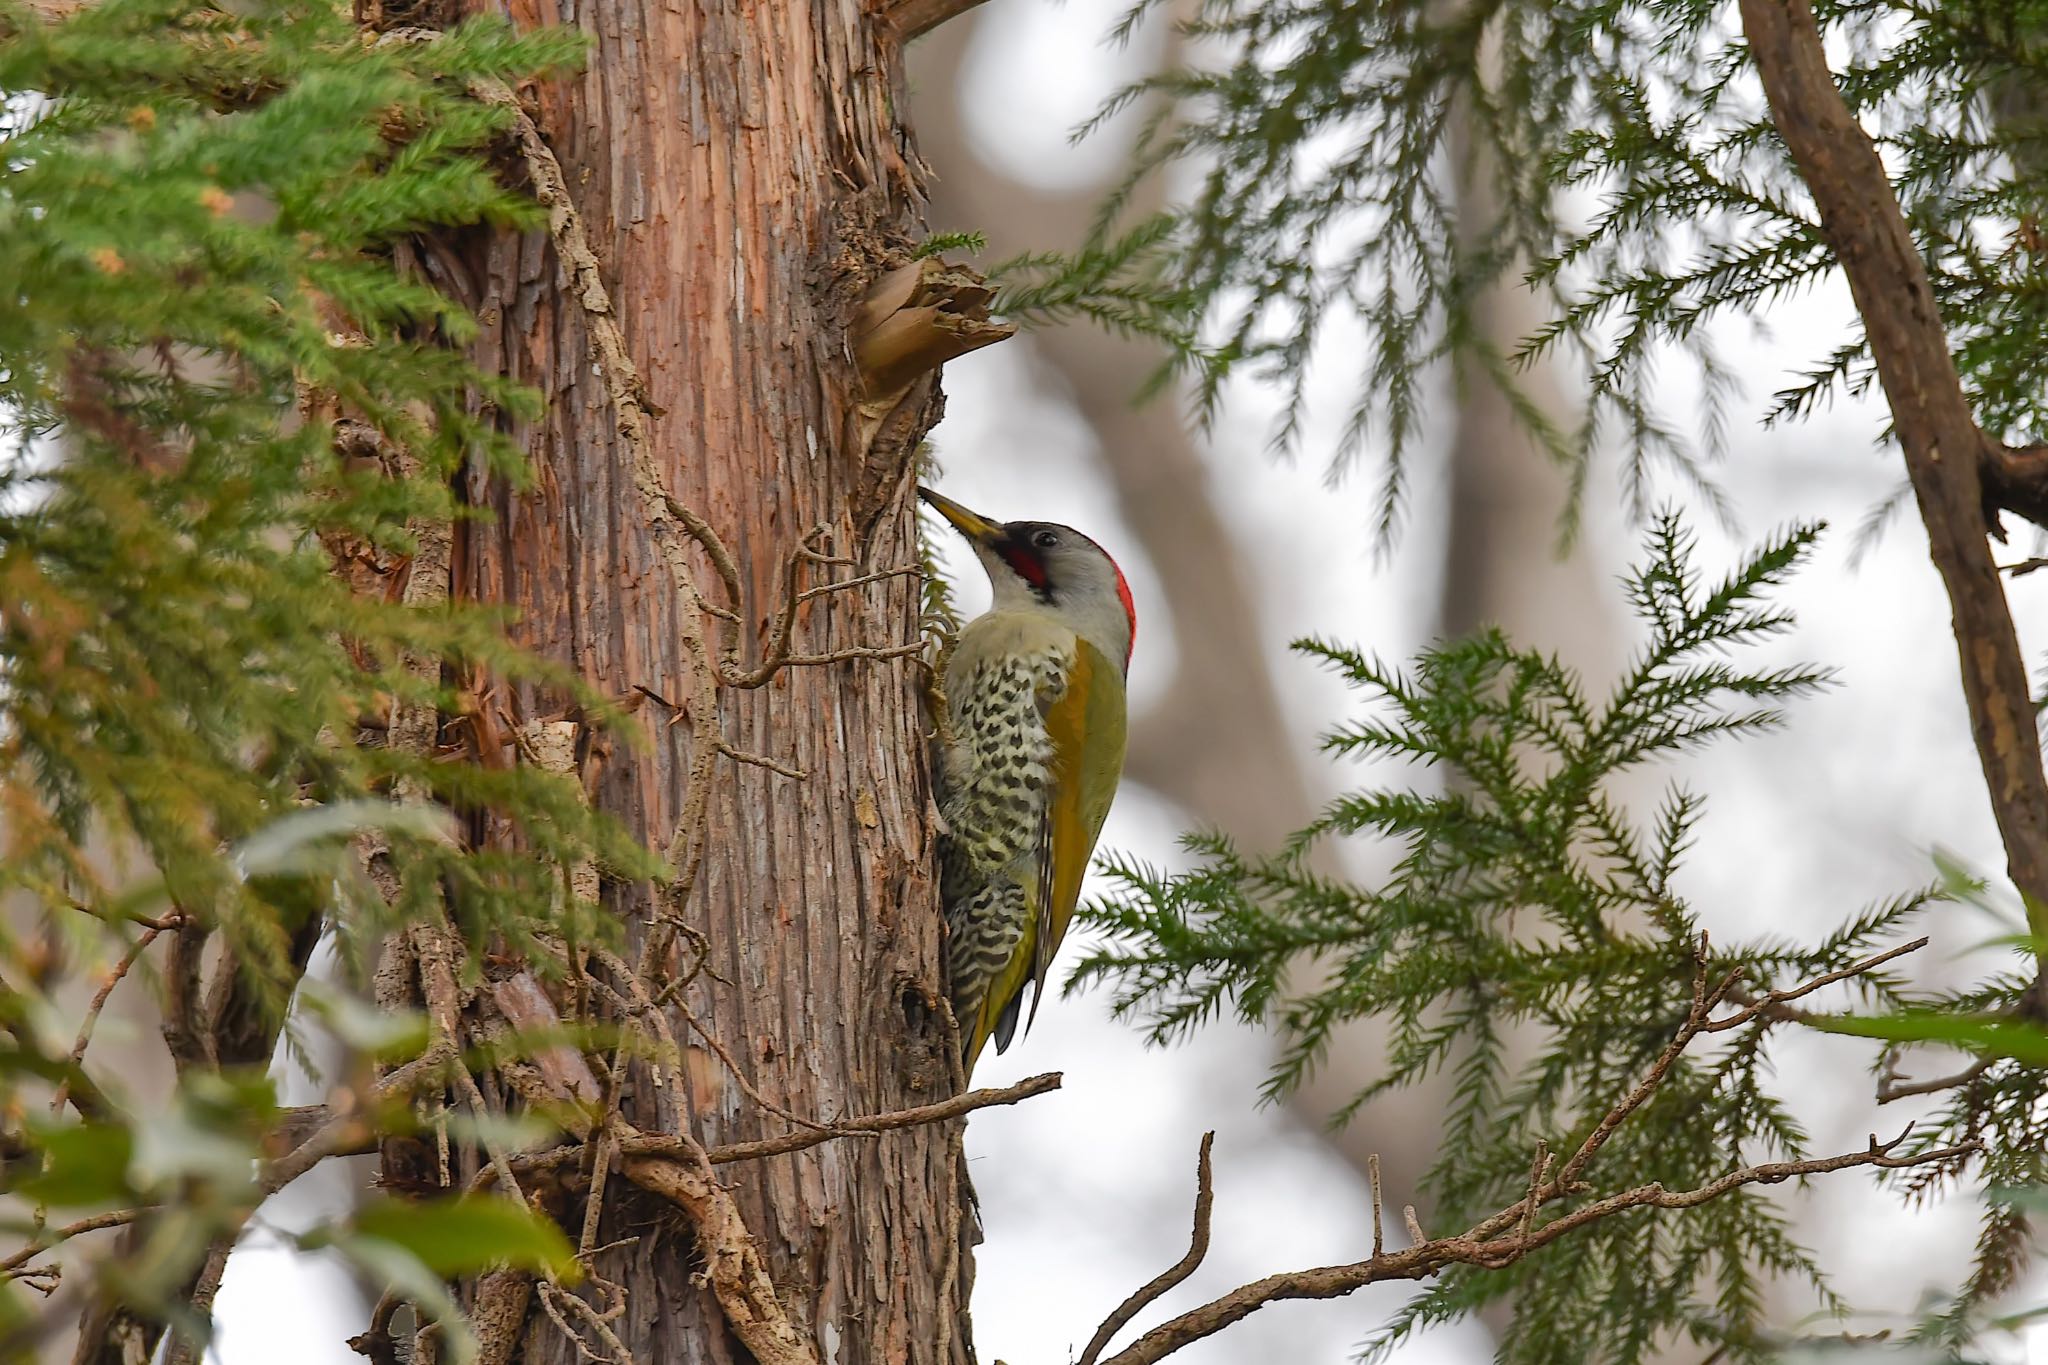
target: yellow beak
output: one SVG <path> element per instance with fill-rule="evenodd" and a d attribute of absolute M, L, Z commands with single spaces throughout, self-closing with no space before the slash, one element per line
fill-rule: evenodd
<path fill-rule="evenodd" d="M 1003 526 L 923 486 L 918 486 L 917 492 L 920 499 L 936 510 L 964 536 L 972 542 L 982 545 L 991 545 L 1003 537 Z"/>

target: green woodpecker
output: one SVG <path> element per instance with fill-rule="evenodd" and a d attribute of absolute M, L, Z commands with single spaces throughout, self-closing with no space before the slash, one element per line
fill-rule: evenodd
<path fill-rule="evenodd" d="M 948 928 L 948 982 L 967 1072 L 992 1036 L 1000 1053 L 1012 1040 L 1027 982 L 1033 986 L 1032 1016 L 1077 901 L 1086 867 L 1119 782 L 1126 740 L 1125 678 L 1136 626 L 1132 595 L 1116 563 L 1097 543 L 1069 527 L 1041 522 L 994 522 L 922 487 L 918 494 L 966 538 L 991 580 L 992 608 L 963 628 L 946 662 L 947 748 L 939 777 L 940 809 L 948 830 L 941 849 L 941 891 Z"/>

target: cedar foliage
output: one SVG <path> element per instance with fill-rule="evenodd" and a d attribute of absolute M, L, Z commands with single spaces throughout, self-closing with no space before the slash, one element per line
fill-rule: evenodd
<path fill-rule="evenodd" d="M 1379 1075 L 1332 1118 L 1341 1125 L 1372 1099 L 1444 1072 L 1452 1079 L 1436 1160 L 1422 1182 L 1444 1227 L 1464 1228 L 1522 1197 L 1534 1143 L 1572 1151 L 1665 1050 L 1690 1007 L 1702 921 L 1674 881 L 1704 810 L 1701 797 L 1675 782 L 1651 818 L 1638 818 L 1616 788 L 1634 774 L 1716 742 L 1782 726 L 1782 704 L 1823 687 L 1829 675 L 1816 667 L 1744 668 L 1739 652 L 1794 624 L 1765 597 L 1809 552 L 1819 528 L 1801 526 L 1763 545 L 1722 582 L 1704 582 L 1678 516 L 1661 514 L 1625 587 L 1648 637 L 1607 698 L 1592 698 L 1573 671 L 1492 631 L 1435 646 L 1403 670 L 1346 647 L 1306 639 L 1295 647 L 1335 669 L 1372 709 L 1328 733 L 1324 751 L 1348 759 L 1395 759 L 1421 770 L 1413 784 L 1368 787 L 1340 797 L 1275 855 L 1248 854 L 1222 833 L 1190 836 L 1197 867 L 1171 875 L 1125 857 L 1106 860 L 1112 891 L 1084 915 L 1105 938 L 1079 965 L 1074 982 L 1109 981 L 1115 1008 L 1161 1042 L 1184 1037 L 1223 1011 L 1276 1029 L 1282 1046 L 1264 1091 L 1273 1100 L 1301 1085 L 1344 1022 L 1371 1016 L 1391 1024 Z M 1632 1361 L 1677 1336 L 1733 1359 L 1771 1359 L 1761 1280 L 1767 1274 L 1799 1276 L 1844 1310 L 1768 1195 L 1750 1186 L 1675 1217 L 1608 1218 L 1574 1234 L 1568 1254 L 1533 1256 L 1503 1271 L 1456 1267 L 1414 1298 L 1373 1338 L 1366 1356 L 1378 1360 L 1418 1329 L 1505 1299 L 1517 1306 L 1501 1359 Z M 1711 1050 L 1681 1056 L 1642 1109 L 1601 1148 L 1599 1188 L 1697 1188 L 1737 1164 L 1813 1157 L 1802 1123 L 1770 1084 L 1774 1021 L 1760 1015 Z M 1752 997 L 1843 969 L 1889 946 L 1930 897 L 1922 891 L 1855 912 L 1811 944 L 1778 935 L 1712 945 L 1709 976 L 1736 975 Z M 1385 841 L 1399 856 L 1385 883 L 1363 887 L 1318 869 L 1339 840 Z M 1852 978 L 1866 1009 L 1902 1006 L 1903 979 L 1884 969 Z"/>
<path fill-rule="evenodd" d="M 166 1202 L 130 1263 L 62 1284 L 70 1314 L 90 1290 L 201 1337 L 207 1324 L 179 1306 L 210 1241 L 240 1230 L 255 1209 L 257 1143 L 278 1117 L 266 1066 L 294 984 L 322 930 L 358 977 L 392 926 L 444 913 L 471 946 L 524 951 L 543 936 L 601 936 L 611 920 L 571 896 L 563 870 L 580 859 L 644 878 L 659 862 L 588 811 L 576 785 L 524 765 L 503 769 L 383 743 L 378 723 L 409 702 L 463 709 L 441 678 L 540 677 L 572 697 L 577 683 L 508 647 L 492 615 L 470 605 L 407 605 L 354 592 L 335 566 L 359 555 L 402 563 L 421 528 L 462 518 L 450 477 L 467 460 L 520 480 L 523 460 L 490 415 L 532 413 L 534 399 L 462 360 L 471 319 L 395 259 L 415 232 L 480 223 L 534 225 L 539 215 L 491 161 L 507 116 L 467 97 L 472 80 L 515 81 L 579 61 L 580 39 L 473 22 L 431 43 L 371 42 L 323 0 L 266 0 L 225 11 L 183 0 L 105 0 L 58 23 L 0 4 L 0 91 L 8 92 L 0 173 L 0 353 L 0 876 L 0 1101 L 12 1219 L 33 1242 L 82 1212 Z M 240 1056 L 184 1056 L 167 1117 L 105 1070 L 73 1058 L 84 981 L 129 953 L 151 974 L 141 936 L 162 931 L 221 956 L 206 1007 L 249 1017 Z M 471 1345 L 439 1277 L 504 1260 L 565 1270 L 562 1234 L 514 1206 L 374 1204 L 352 1222 L 315 1229 L 305 1241 L 338 1247 L 447 1326 L 444 1344 L 460 1360 Z M 426 1031 L 420 1019 L 378 1017 L 331 991 L 307 1002 L 367 1061 L 417 1055 Z M 51 1279 L 0 1280 L 0 1356 L 11 1358 L 49 1327 Z M 365 882 L 350 845 L 360 835 L 388 845 L 402 891 L 390 902 Z M 359 449 L 342 452 L 315 410 L 346 414 Z M 447 819 L 517 832 L 488 843 L 452 837 Z M 166 1004 L 200 984 L 158 980 Z"/>
<path fill-rule="evenodd" d="M 1709 0 L 1336 4 L 1326 0 L 1204 0 L 1180 28 L 1204 62 L 1140 78 L 1118 92 L 1077 136 L 1129 111 L 1141 120 L 1133 164 L 1080 249 L 1011 262 L 1005 303 L 1035 316 L 1099 318 L 1173 343 L 1169 372 L 1192 375 L 1198 409 L 1212 411 L 1229 376 L 1256 375 L 1288 396 L 1271 438 L 1283 450 L 1299 445 L 1317 342 L 1338 322 L 1365 327 L 1354 398 L 1332 468 L 1378 459 L 1380 532 L 1396 528 L 1435 376 L 1448 364 L 1462 383 L 1496 385 L 1566 473 L 1574 516 L 1596 451 L 1620 452 L 1625 497 L 1639 518 L 1660 502 L 1659 475 L 1713 499 L 1710 458 L 1724 452 L 1734 378 L 1705 324 L 1796 299 L 1836 270 L 1806 194 L 1776 138 L 1731 8 Z M 1987 432 L 2018 442 L 2048 433 L 2048 391 L 2036 338 L 2048 322 L 2048 274 L 2038 228 L 2048 210 L 2047 4 L 2040 0 L 1852 0 L 1814 6 L 1824 29 L 1847 56 L 1835 71 L 1846 100 L 1875 135 L 1929 271 L 1967 389 Z M 1769 421 L 1796 419 L 1838 394 L 1869 392 L 1874 375 L 1858 330 L 1776 395 Z M 1547 325 L 1505 349 L 1475 326 L 1474 302 L 1498 284 L 1532 287 L 1554 312 Z M 1579 420 L 1560 426 L 1521 393 L 1516 372 L 1532 358 L 1554 354 L 1582 372 L 1588 387 Z M 1137 183 L 1149 175 L 1182 175 L 1193 188 L 1169 210 L 1132 224 L 1118 221 Z M 1655 402 L 1658 370 L 1691 367 L 1703 381 L 1704 407 L 1683 422 Z M 1138 0 L 1111 32 L 1123 41 L 1164 12 L 1159 0 Z"/>
<path fill-rule="evenodd" d="M 1743 672 L 1717 652 L 1788 624 L 1750 599 L 1791 567 L 1810 532 L 1771 542 L 1714 591 L 1696 582 L 1682 521 L 1652 511 L 1676 488 L 1720 514 L 1710 462 L 1725 452 L 1734 379 L 1709 326 L 1796 300 L 1840 268 L 1774 126 L 1733 8 L 1705 0 L 1332 4 L 1325 0 L 1203 0 L 1184 18 L 1138 0 L 1111 34 L 1125 40 L 1151 19 L 1179 24 L 1192 64 L 1131 82 L 1081 132 L 1129 112 L 1141 123 L 1132 167 L 1078 250 L 1032 257 L 1008 280 L 1013 302 L 1064 316 L 1100 316 L 1173 344 L 1164 374 L 1188 376 L 1198 412 L 1212 410 L 1228 378 L 1255 374 L 1285 394 L 1274 445 L 1298 447 L 1312 369 L 1354 365 L 1357 381 L 1331 474 L 1376 463 L 1378 535 L 1396 533 L 1429 398 L 1444 378 L 1496 387 L 1561 470 L 1565 535 L 1574 534 L 1596 454 L 1618 451 L 1623 501 L 1654 530 L 1628 589 L 1648 638 L 1635 669 L 1603 704 L 1549 658 L 1492 634 L 1436 646 L 1403 670 L 1323 641 L 1300 644 L 1374 702 L 1373 718 L 1331 732 L 1333 753 L 1407 759 L 1427 775 L 1343 797 L 1276 855 L 1246 853 L 1222 833 L 1189 836 L 1197 868 L 1178 875 L 1111 858 L 1112 893 L 1087 914 L 1108 937 L 1074 979 L 1109 983 L 1117 1008 L 1165 1043 L 1227 1010 L 1279 1033 L 1268 1098 L 1299 1085 L 1341 1023 L 1390 1017 L 1393 1039 L 1379 1079 L 1332 1120 L 1381 1092 L 1447 1069 L 1456 1097 L 1427 1187 L 1457 1228 L 1521 1194 L 1534 1140 L 1577 1141 L 1683 1014 L 1696 922 L 1669 882 L 1701 810 L 1679 787 L 1645 826 L 1608 793 L 1617 775 L 1780 720 L 1776 704 L 1820 683 L 1821 671 Z M 2048 435 L 2048 260 L 2039 229 L 2048 205 L 2048 3 L 1815 0 L 1837 85 L 1879 150 L 1928 272 L 1966 394 L 1989 438 L 2022 445 Z M 2015 965 L 1961 990 L 1917 994 L 1883 973 L 1861 979 L 1863 1016 L 1816 1021 L 1888 1042 L 1870 1053 L 1881 1079 L 1906 1046 L 1941 1043 L 1979 1056 L 1911 1141 L 1920 1152 L 1981 1138 L 1985 1153 L 1894 1178 L 1909 1197 L 1980 1188 L 1988 1201 L 1976 1263 L 1913 1336 L 1936 1359 L 1976 1359 L 1997 1299 L 2021 1281 L 2048 1171 L 2036 952 L 2010 899 L 1950 869 L 1941 886 L 1844 917 L 1820 940 L 1714 944 L 1713 964 L 1765 991 L 1884 946 L 1934 895 L 1989 904 L 2009 927 Z M 1720 1360 L 1776 1359 L 1786 1328 L 1761 1317 L 1760 1272 L 1811 1279 L 1829 1308 L 1847 1310 L 1762 1196 L 1749 1192 L 1678 1215 L 1596 1225 L 1572 1250 L 1495 1272 L 1457 1269 L 1416 1297 L 1367 1348 L 1376 1356 L 1420 1326 L 1510 1299 L 1504 1361 L 1630 1361 L 1684 1339 Z M 1768 1084 L 1770 1028 L 1760 1024 L 1674 1071 L 1615 1178 L 1675 1182 L 1803 1146 L 1804 1133 Z M 1867 339 L 1857 326 L 1773 396 L 1765 421 L 1791 422 L 1875 380 Z M 1385 884 L 1361 887 L 1319 872 L 1310 854 L 1343 838 L 1387 841 L 1401 859 Z M 1479 327 L 1478 302 L 1499 287 L 1528 289 L 1551 314 L 1532 334 L 1504 344 Z M 1560 423 L 1521 393 L 1519 369 L 1541 358 L 1582 382 L 1577 418 Z M 1675 415 L 1657 402 L 1657 374 L 1676 364 L 1700 377 L 1701 410 Z M 1186 190 L 1142 223 L 1119 221 L 1146 176 Z M 1536 1040 L 1530 1061 L 1508 1061 L 1509 1026 Z M 1363 347 L 1321 347 L 1340 324 L 1364 329 Z M 1905 500 L 1903 486 L 1866 523 L 1871 532 Z"/>

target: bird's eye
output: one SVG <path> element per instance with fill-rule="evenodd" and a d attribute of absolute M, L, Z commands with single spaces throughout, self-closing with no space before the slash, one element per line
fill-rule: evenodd
<path fill-rule="evenodd" d="M 1059 539 L 1056 533 L 1049 530 L 1037 532 L 1033 537 L 1033 544 L 1040 548 L 1051 548 L 1059 545 Z"/>

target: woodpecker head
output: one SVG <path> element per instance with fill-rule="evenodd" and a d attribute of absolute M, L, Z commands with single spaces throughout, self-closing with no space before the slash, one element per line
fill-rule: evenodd
<path fill-rule="evenodd" d="M 1027 521 L 996 523 L 920 485 L 917 495 L 941 514 L 968 541 L 992 582 L 994 611 L 1026 611 L 1053 616 L 1127 668 L 1136 630 L 1135 608 L 1126 580 L 1113 559 L 1095 541 L 1070 527 L 1054 523 Z"/>

